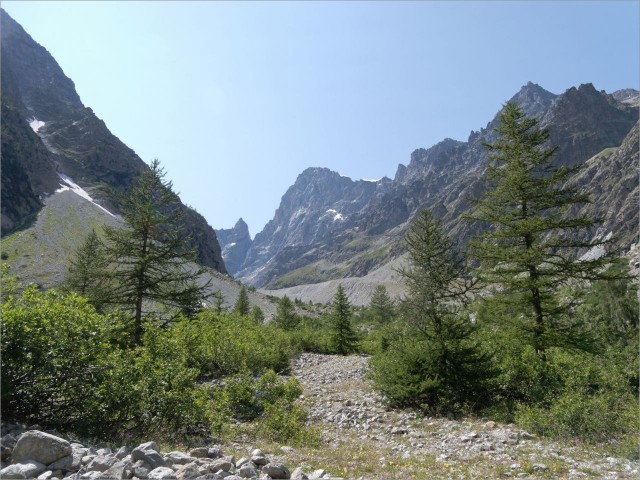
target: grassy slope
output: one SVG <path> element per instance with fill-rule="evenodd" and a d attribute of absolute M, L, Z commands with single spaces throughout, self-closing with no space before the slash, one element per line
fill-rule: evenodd
<path fill-rule="evenodd" d="M 35 282 L 46 288 L 55 287 L 62 282 L 68 267 L 69 258 L 94 227 L 98 232 L 103 225 L 120 227 L 124 224 L 119 217 L 112 217 L 97 206 L 68 190 L 53 194 L 45 200 L 45 206 L 39 213 L 35 222 L 27 228 L 13 233 L 2 239 L 1 248 L 3 255 L 7 255 L 6 263 L 9 269 L 9 274 L 16 277 L 23 283 Z M 211 281 L 211 292 L 219 291 L 223 294 L 227 308 L 233 306 L 242 285 L 227 276 L 210 269 L 206 279 Z M 249 292 L 250 303 L 262 307 L 266 317 L 273 315 L 276 309 L 275 305 L 259 292 Z"/>

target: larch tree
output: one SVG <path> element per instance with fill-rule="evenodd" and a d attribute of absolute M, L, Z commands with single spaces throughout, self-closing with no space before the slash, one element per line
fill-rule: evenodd
<path fill-rule="evenodd" d="M 108 302 L 133 311 L 133 340 L 136 345 L 141 345 L 144 331 L 143 316 L 145 309 L 159 304 L 173 312 L 190 313 L 203 303 L 208 283 L 199 283 L 199 278 L 206 270 L 195 265 L 196 251 L 188 245 L 189 238 L 182 231 L 184 216 L 178 196 L 173 191 L 171 182 L 165 180 L 165 172 L 158 160 L 154 160 L 148 169 L 142 171 L 137 184 L 122 199 L 122 214 L 125 224 L 124 228 L 105 227 L 105 250 L 112 266 L 111 277 L 115 282 Z"/>
<path fill-rule="evenodd" d="M 518 323 L 526 342 L 530 343 L 542 361 L 546 360 L 546 350 L 552 346 L 588 350 L 590 346 L 589 338 L 582 326 L 573 321 L 569 314 L 573 306 L 568 288 L 577 286 L 580 282 L 603 278 L 603 267 L 611 261 L 612 255 L 606 252 L 606 240 L 580 240 L 588 237 L 580 232 L 593 231 L 598 220 L 586 216 L 571 214 L 571 208 L 589 201 L 587 195 L 567 185 L 567 180 L 579 167 L 554 166 L 551 161 L 556 149 L 549 145 L 549 130 L 540 128 L 538 119 L 527 117 L 519 106 L 511 102 L 506 104 L 501 113 L 497 140 L 484 146 L 490 150 L 490 160 L 484 178 L 488 188 L 482 198 L 475 200 L 475 207 L 469 218 L 483 223 L 488 229 L 470 245 L 471 255 L 481 262 L 479 276 L 485 284 L 495 287 L 496 298 L 508 303 L 512 318 Z M 591 252 L 578 258 L 578 252 Z"/>
<path fill-rule="evenodd" d="M 243 285 L 240 290 L 238 297 L 234 305 L 233 311 L 242 315 L 248 315 L 250 312 L 250 304 L 248 296 L 247 288 Z"/>
<path fill-rule="evenodd" d="M 357 337 L 351 323 L 352 313 L 351 306 L 342 286 L 343 285 L 339 285 L 333 300 L 333 311 L 331 316 L 332 326 L 331 344 L 335 352 L 341 355 L 345 355 L 355 352 L 357 348 Z"/>

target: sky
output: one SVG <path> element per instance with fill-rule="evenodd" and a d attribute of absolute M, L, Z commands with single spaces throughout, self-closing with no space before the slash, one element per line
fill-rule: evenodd
<path fill-rule="evenodd" d="M 242 216 L 254 237 L 273 216 L 282 196 L 306 167 L 326 167 L 355 179 L 393 178 L 399 163 L 408 164 L 412 150 L 429 147 L 447 137 L 465 141 L 471 131 L 483 128 L 506 102 L 529 80 L 556 94 L 586 82 L 605 92 L 640 87 L 640 1 L 502 1 L 247 2 L 173 1 L 45 2 L 3 0 L 2 6 L 39 43 L 47 49 L 74 83 L 83 103 L 104 120 L 108 128 L 146 162 L 159 159 L 184 202 L 199 211 L 214 228 L 230 228 Z"/>

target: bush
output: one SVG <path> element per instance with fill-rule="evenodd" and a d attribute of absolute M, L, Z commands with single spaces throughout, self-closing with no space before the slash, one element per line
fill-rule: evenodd
<path fill-rule="evenodd" d="M 198 370 L 202 378 L 218 378 L 239 373 L 245 369 L 254 374 L 270 369 L 280 372 L 287 372 L 289 368 L 289 359 L 291 352 L 285 339 L 285 334 L 277 329 L 271 328 L 256 324 L 252 317 L 235 314 L 219 314 L 208 310 L 202 312 L 194 319 L 184 319 L 174 329 L 175 340 L 184 349 L 188 366 Z"/>
<path fill-rule="evenodd" d="M 105 361 L 113 347 L 110 343 L 113 330 L 118 323 L 116 317 L 99 315 L 85 299 L 74 294 L 64 296 L 55 291 L 40 292 L 34 284 L 26 288 L 21 296 L 9 296 L 2 305 L 1 343 L 2 363 L 2 407 L 4 416 L 29 423 L 39 423 L 50 428 L 71 429 L 81 432 L 88 432 L 99 422 L 102 398 L 98 388 L 109 373 L 109 364 Z"/>
<path fill-rule="evenodd" d="M 562 385 L 549 393 L 545 401 L 534 404 L 519 404 L 516 409 L 515 420 L 521 427 L 542 435 L 558 438 L 572 439 L 577 438 L 592 444 L 610 443 L 609 448 L 617 453 L 637 458 L 637 426 L 640 410 L 637 400 L 637 386 L 630 385 L 624 370 L 616 358 L 617 354 L 606 354 L 598 357 L 581 354 L 553 351 L 553 356 L 550 360 L 557 372 Z"/>
<path fill-rule="evenodd" d="M 495 372 L 489 366 L 488 357 L 481 352 L 473 339 L 471 326 L 462 319 L 450 318 L 446 325 L 447 333 L 435 339 L 421 337 L 409 329 L 395 338 L 386 348 L 382 348 L 371 360 L 371 377 L 376 387 L 392 406 L 417 408 L 429 414 L 464 413 L 477 410 L 485 405 L 491 397 L 492 387 L 490 380 Z"/>

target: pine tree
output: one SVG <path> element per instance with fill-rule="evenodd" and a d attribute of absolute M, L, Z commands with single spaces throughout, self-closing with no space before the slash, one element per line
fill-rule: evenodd
<path fill-rule="evenodd" d="M 275 325 L 278 327 L 288 331 L 294 330 L 300 322 L 300 318 L 295 312 L 295 308 L 293 303 L 289 297 L 285 295 L 280 300 L 278 303 L 276 314 L 273 319 Z"/>
<path fill-rule="evenodd" d="M 355 352 L 357 348 L 357 338 L 351 324 L 352 311 L 351 306 L 342 286 L 343 285 L 339 285 L 333 300 L 332 327 L 331 343 L 334 350 L 337 354 L 345 355 Z"/>
<path fill-rule="evenodd" d="M 198 279 L 205 269 L 193 267 L 196 251 L 188 246 L 188 238 L 182 231 L 184 216 L 179 199 L 172 189 L 172 184 L 164 179 L 165 173 L 158 160 L 154 160 L 148 169 L 143 170 L 139 178 L 138 185 L 129 191 L 122 200 L 122 214 L 126 227 L 122 229 L 110 227 L 105 228 L 106 244 L 106 253 L 113 267 L 111 275 L 115 283 L 108 302 L 133 310 L 133 340 L 136 345 L 141 345 L 143 332 L 143 311 L 151 304 L 157 304 L 179 311 L 191 311 L 195 305 L 202 303 L 208 284 L 199 284 Z"/>
<path fill-rule="evenodd" d="M 264 314 L 262 310 L 258 305 L 254 305 L 252 309 L 251 315 L 254 320 L 256 324 L 261 325 L 264 323 Z"/>
<path fill-rule="evenodd" d="M 383 285 L 377 285 L 370 300 L 369 309 L 374 320 L 380 325 L 387 324 L 394 320 L 396 314 L 395 309 L 395 305 L 393 301 L 390 297 L 385 286 Z"/>
<path fill-rule="evenodd" d="M 475 327 L 463 310 L 476 283 L 470 278 L 466 260 L 456 253 L 450 239 L 444 235 L 438 221 L 433 218 L 428 210 L 423 210 L 413 222 L 405 239 L 410 265 L 400 270 L 408 292 L 401 305 L 403 332 L 388 349 L 375 357 L 372 363 L 373 378 L 376 385 L 395 405 L 403 407 L 418 407 L 430 412 L 443 413 L 458 409 L 465 405 L 478 408 L 488 398 L 486 382 L 493 374 L 488 357 L 482 353 L 474 339 Z"/>
<path fill-rule="evenodd" d="M 233 311 L 242 315 L 248 315 L 250 311 L 250 305 L 247 290 L 245 286 L 243 285 L 240 290 L 239 294 L 234 306 Z"/>
<path fill-rule="evenodd" d="M 108 300 L 111 289 L 111 283 L 108 269 L 109 265 L 109 260 L 105 253 L 105 248 L 96 231 L 92 230 L 85 240 L 77 249 L 71 257 L 68 271 L 65 280 L 65 288 L 74 291 L 88 299 L 91 304 L 99 311 Z"/>
<path fill-rule="evenodd" d="M 611 261 L 611 255 L 576 257 L 577 252 L 604 246 L 604 241 L 581 241 L 578 234 L 593 228 L 597 220 L 589 217 L 569 214 L 571 207 L 588 202 L 588 196 L 566 185 L 567 180 L 579 167 L 555 167 L 550 163 L 556 149 L 548 145 L 550 131 L 539 128 L 539 119 L 527 117 L 515 103 L 507 103 L 500 115 L 500 124 L 496 130 L 500 137 L 493 143 L 485 145 L 491 153 L 485 176 L 488 188 L 483 197 L 475 202 L 476 209 L 468 218 L 482 222 L 489 227 L 471 246 L 472 255 L 481 262 L 480 276 L 486 284 L 495 286 L 498 297 L 509 303 L 513 317 L 518 318 L 524 339 L 532 345 L 541 360 L 546 360 L 546 350 L 552 346 L 589 349 L 589 340 L 581 326 L 571 320 L 567 313 L 573 307 L 565 287 L 576 286 L 579 281 L 602 278 L 602 267 Z"/>

